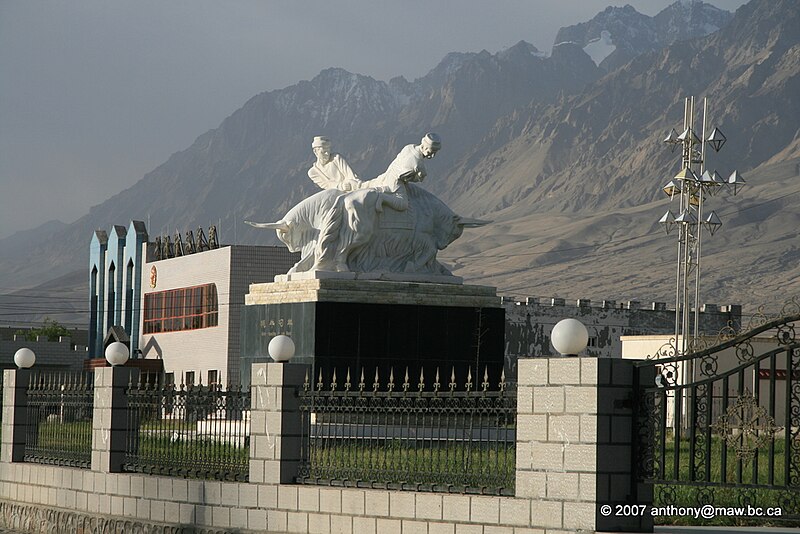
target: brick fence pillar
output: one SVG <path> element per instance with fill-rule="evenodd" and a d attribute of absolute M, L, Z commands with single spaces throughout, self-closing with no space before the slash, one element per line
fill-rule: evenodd
<path fill-rule="evenodd" d="M 301 459 L 301 417 L 297 393 L 304 381 L 308 365 L 282 363 L 252 363 L 251 386 L 250 452 L 250 482 L 260 483 L 264 482 L 285 484 L 293 482 Z"/>
<path fill-rule="evenodd" d="M 10 369 L 4 371 L 2 417 L 2 445 L 0 451 L 0 459 L 4 462 L 22 462 L 25 448 L 25 441 L 28 424 L 27 417 L 27 389 L 31 373 L 30 369 Z"/>
<path fill-rule="evenodd" d="M 633 410 L 633 361 L 623 359 L 564 357 L 520 359 L 518 379 L 517 462 L 516 496 L 532 498 L 532 526 L 550 529 L 627 532 L 652 532 L 653 525 L 649 507 L 652 503 L 652 486 L 638 484 L 633 466 L 633 444 L 635 432 Z M 616 516 L 616 505 L 641 504 L 648 505 L 643 516 Z M 611 506 L 611 515 L 602 513 L 602 505 Z"/>
<path fill-rule="evenodd" d="M 92 432 L 92 470 L 108 473 L 121 472 L 125 454 L 129 433 L 133 431 L 138 432 L 138 428 L 129 428 L 130 423 L 128 415 L 126 389 L 130 385 L 138 382 L 139 369 L 121 366 L 95 368 L 94 373 L 94 398 Z"/>

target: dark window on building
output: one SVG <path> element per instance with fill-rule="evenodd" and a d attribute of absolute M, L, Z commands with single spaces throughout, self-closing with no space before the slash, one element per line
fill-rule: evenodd
<path fill-rule="evenodd" d="M 133 287 L 134 265 L 131 259 L 127 264 L 125 284 L 125 296 L 124 294 L 125 303 L 124 310 L 125 308 L 124 324 L 126 332 L 131 332 L 132 328 L 132 321 L 134 304 L 133 299 Z"/>
<path fill-rule="evenodd" d="M 185 385 L 188 387 L 193 386 L 195 383 L 195 372 L 193 371 L 186 371 L 185 374 Z"/>
<path fill-rule="evenodd" d="M 144 300 L 144 321 L 143 330 L 144 334 L 198 329 L 218 326 L 218 303 L 217 292 L 215 284 L 208 284 L 200 286 L 150 293 L 146 294 Z"/>
<path fill-rule="evenodd" d="M 115 266 L 113 262 L 109 266 L 108 272 L 107 303 L 106 314 L 107 312 L 106 321 L 107 323 L 106 330 L 110 329 L 115 324 L 116 304 L 115 299 L 116 279 Z"/>
<path fill-rule="evenodd" d="M 208 373 L 208 385 L 214 388 L 219 386 L 219 371 L 217 370 L 209 370 Z"/>

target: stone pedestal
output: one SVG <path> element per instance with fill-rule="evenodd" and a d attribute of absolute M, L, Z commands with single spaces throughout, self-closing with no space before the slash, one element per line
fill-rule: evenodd
<path fill-rule="evenodd" d="M 284 334 L 292 337 L 297 348 L 294 363 L 312 364 L 316 370 L 312 381 L 317 382 L 321 369 L 325 386 L 329 387 L 333 369 L 337 370 L 339 385 L 343 384 L 348 368 L 355 388 L 362 370 L 371 387 L 376 367 L 383 378 L 393 368 L 397 382 L 402 382 L 406 366 L 412 383 L 416 383 L 423 369 L 427 383 L 432 382 L 438 367 L 444 383 L 454 366 L 460 381 L 469 366 L 476 381 L 483 379 L 484 368 L 488 368 L 491 383 L 498 382 L 504 359 L 504 312 L 495 288 L 483 286 L 335 278 L 318 278 L 251 285 L 241 314 L 242 380 L 249 385 L 250 377 L 245 374 L 251 363 L 270 361 L 266 347 L 273 336 Z"/>

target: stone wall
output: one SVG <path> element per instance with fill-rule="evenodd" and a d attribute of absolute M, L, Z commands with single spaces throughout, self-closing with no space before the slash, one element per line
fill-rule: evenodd
<path fill-rule="evenodd" d="M 585 299 L 567 301 L 562 298 L 529 298 L 522 302 L 508 297 L 502 297 L 506 320 L 505 343 L 506 367 L 511 376 L 515 376 L 517 358 L 553 356 L 556 352 L 550 345 L 550 333 L 557 322 L 565 318 L 576 318 L 588 328 L 590 339 L 586 352 L 588 356 L 621 358 L 620 336 L 627 335 L 662 334 L 674 333 L 675 311 L 666 309 L 665 303 L 654 302 L 645 304 L 635 301 L 620 303 L 608 300 L 595 302 Z M 730 323 L 737 326 L 741 324 L 741 305 L 720 306 L 703 305 L 700 314 L 700 330 L 714 336 Z"/>
<path fill-rule="evenodd" d="M 88 354 L 86 346 L 75 344 L 70 337 L 62 337 L 55 341 L 49 341 L 41 335 L 37 341 L 27 341 L 24 335 L 12 335 L 11 339 L 0 339 L 0 368 L 14 368 L 13 356 L 21 348 L 28 348 L 34 351 L 36 358 L 36 365 L 40 367 L 65 370 L 80 370 Z"/>
<path fill-rule="evenodd" d="M 535 534 L 593 531 L 602 527 L 596 512 L 598 505 L 610 502 L 629 502 L 647 497 L 647 487 L 630 494 L 630 467 L 621 456 L 630 450 L 630 361 L 577 358 L 521 361 L 518 399 L 517 496 L 511 497 L 431 493 L 291 484 L 296 463 L 298 422 L 296 391 L 305 372 L 299 365 L 254 364 L 252 372 L 250 483 L 192 480 L 118 472 L 118 434 L 126 430 L 115 412 L 123 408 L 124 396 L 120 394 L 128 368 L 97 369 L 92 470 L 19 462 L 24 442 L 26 371 L 6 371 L 0 469 L 0 525 L 32 532 L 75 532 L 78 524 L 86 532 L 133 531 L 150 532 L 276 532 L 318 533 Z M 610 451 L 618 453 L 609 464 L 606 460 Z"/>

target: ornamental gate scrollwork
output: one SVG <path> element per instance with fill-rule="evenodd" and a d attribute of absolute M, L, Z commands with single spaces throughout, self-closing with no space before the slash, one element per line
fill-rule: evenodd
<path fill-rule="evenodd" d="M 709 342 L 692 343 L 688 355 L 677 354 L 674 339 L 656 353 L 637 363 L 634 468 L 639 482 L 654 484 L 654 506 L 736 506 L 781 507 L 783 519 L 800 519 L 800 340 L 797 333 L 800 322 L 800 304 L 795 300 L 786 305 L 779 316 L 769 317 L 760 310 L 740 334 L 730 326 Z"/>

